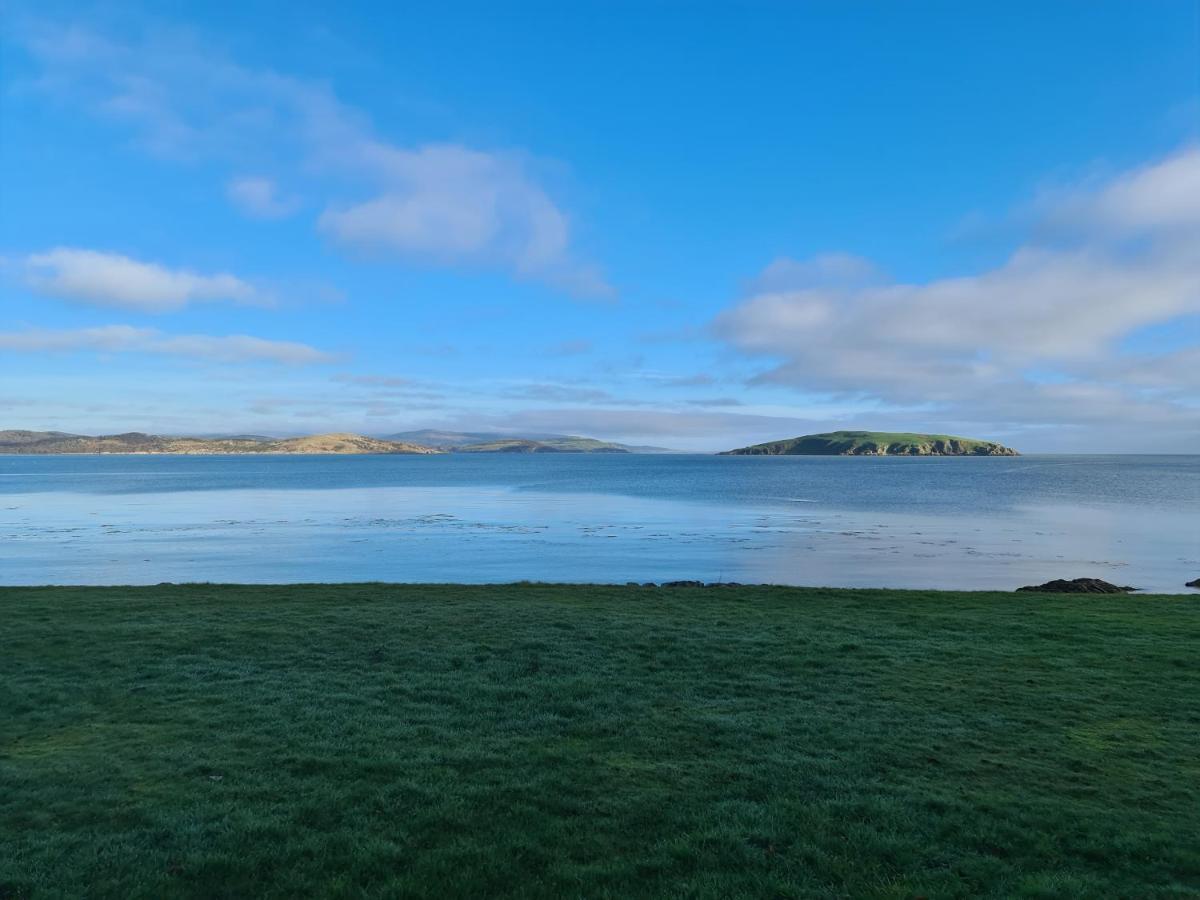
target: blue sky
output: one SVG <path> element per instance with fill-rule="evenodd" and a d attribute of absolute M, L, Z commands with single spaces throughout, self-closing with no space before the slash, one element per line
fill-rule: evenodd
<path fill-rule="evenodd" d="M 1143 3 L 683 3 L 345 4 L 8 4 L 4 20 L 0 212 L 0 426 L 96 433 L 132 429 L 175 433 L 360 431 L 377 435 L 421 427 L 555 431 L 705 450 L 841 427 L 948 431 L 1008 441 L 1026 450 L 1195 450 L 1200 414 L 1200 2 Z"/>

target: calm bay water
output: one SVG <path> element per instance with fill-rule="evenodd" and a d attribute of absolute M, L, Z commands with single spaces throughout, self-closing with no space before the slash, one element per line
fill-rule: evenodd
<path fill-rule="evenodd" d="M 1028 456 L 1016 458 L 749 457 L 549 454 L 541 455 L 351 456 L 334 457 L 0 456 L 0 584 L 132 584 L 168 581 L 289 582 L 349 581 L 488 582 L 521 580 L 612 582 L 688 579 L 816 585 L 1007 589 L 1056 577 L 1095 576 L 1155 591 L 1186 592 L 1183 583 L 1200 576 L 1200 456 Z"/>

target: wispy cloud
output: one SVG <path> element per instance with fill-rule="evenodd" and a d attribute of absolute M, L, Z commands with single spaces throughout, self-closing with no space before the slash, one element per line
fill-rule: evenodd
<path fill-rule="evenodd" d="M 542 279 L 581 295 L 602 296 L 611 292 L 596 268 L 576 262 L 570 252 L 569 218 L 527 173 L 519 157 L 481 151 L 450 143 L 404 148 L 366 140 L 353 150 L 363 170 L 375 174 L 379 192 L 365 201 L 328 207 L 318 220 L 318 228 L 341 243 L 368 251 L 389 252 L 409 259 L 443 264 L 502 265 L 522 277 Z"/>
<path fill-rule="evenodd" d="M 260 176 L 241 176 L 232 179 L 227 183 L 226 192 L 230 201 L 247 215 L 254 218 L 269 219 L 284 218 L 293 214 L 300 208 L 300 201 L 296 197 L 283 195 L 273 179 Z"/>
<path fill-rule="evenodd" d="M 27 256 L 23 262 L 25 280 L 30 287 L 42 294 L 94 305 L 127 309 L 150 313 L 162 313 L 180 309 L 192 302 L 226 300 L 245 303 L 265 303 L 269 300 L 261 291 L 242 279 L 228 273 L 200 274 L 184 269 L 171 269 L 156 263 L 145 262 L 118 254 L 79 248 L 60 247 Z"/>
<path fill-rule="evenodd" d="M 507 398 L 556 403 L 574 403 L 606 405 L 619 403 L 632 404 L 638 402 L 627 399 L 619 399 L 607 390 L 586 386 L 548 382 L 527 384 L 513 387 L 501 395 Z"/>
<path fill-rule="evenodd" d="M 563 357 L 570 356 L 577 356 L 589 353 L 593 350 L 593 345 L 590 340 L 582 339 L 564 340 L 546 347 L 546 355 Z"/>
<path fill-rule="evenodd" d="M 338 357 L 303 343 L 270 340 L 244 335 L 217 336 L 198 334 L 171 335 L 152 328 L 140 328 L 128 325 L 109 325 L 79 329 L 34 329 L 12 332 L 0 332 L 0 349 L 17 352 L 47 353 L 52 352 L 140 353 L 227 363 L 264 362 L 292 365 L 303 365 L 334 362 Z"/>
<path fill-rule="evenodd" d="M 777 261 L 753 284 L 752 293 L 714 321 L 714 334 L 745 354 L 772 361 L 755 379 L 814 392 L 871 397 L 890 404 L 928 404 L 930 420 L 946 417 L 993 423 L 1077 423 L 1121 415 L 1128 426 L 1138 422 L 1170 423 L 1176 434 L 1200 432 L 1200 411 L 1167 395 L 1147 396 L 1131 376 L 1131 361 L 1118 350 L 1123 339 L 1143 328 L 1200 312 L 1200 149 L 1192 148 L 1097 186 L 1058 193 L 1056 203 L 1042 198 L 1033 237 L 997 267 L 971 275 L 919 283 L 880 282 L 870 265 L 842 266 L 834 279 L 827 264 Z M 1135 365 L 1165 378 L 1175 367 L 1140 358 Z M 1038 378 L 1033 372 L 1053 372 L 1055 379 Z"/>
<path fill-rule="evenodd" d="M 710 386 L 716 383 L 717 379 L 709 373 L 699 373 L 688 375 L 677 375 L 664 373 L 649 372 L 640 374 L 647 381 L 657 384 L 672 387 L 683 387 Z"/>
<path fill-rule="evenodd" d="M 448 142 L 402 145 L 378 137 L 365 114 L 341 102 L 329 85 L 240 65 L 194 39 L 175 32 L 113 37 L 79 26 L 42 23 L 25 34 L 24 45 L 42 69 L 37 87 L 103 117 L 127 124 L 144 150 L 168 158 L 214 160 L 233 170 L 226 189 L 231 201 L 249 215 L 264 218 L 287 216 L 299 206 L 294 191 L 285 191 L 279 183 L 301 184 L 322 209 L 317 228 L 344 248 L 432 265 L 500 267 L 522 278 L 545 281 L 582 296 L 606 296 L 612 291 L 597 268 L 581 259 L 573 249 L 570 218 L 534 173 L 537 164 L 529 156 Z M 247 168 L 268 174 L 244 175 Z"/>
<path fill-rule="evenodd" d="M 692 406 L 718 408 L 721 407 L 736 407 L 744 405 L 742 401 L 738 398 L 726 396 L 727 397 L 711 397 L 692 399 L 685 401 L 688 405 Z"/>
<path fill-rule="evenodd" d="M 410 378 L 394 376 L 368 375 L 356 375 L 345 373 L 340 373 L 332 377 L 333 381 L 347 384 L 351 384 L 375 388 L 408 388 L 420 383 Z"/>

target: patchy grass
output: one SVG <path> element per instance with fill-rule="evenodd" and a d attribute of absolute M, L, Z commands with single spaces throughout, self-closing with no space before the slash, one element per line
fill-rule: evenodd
<path fill-rule="evenodd" d="M 1108 597 L 763 588 L 657 589 L 593 586 L 192 586 L 0 589 L 0 898 L 97 897 L 399 896 L 1188 897 L 1200 896 L 1200 663 L 1200 602 L 1177 597 Z"/>

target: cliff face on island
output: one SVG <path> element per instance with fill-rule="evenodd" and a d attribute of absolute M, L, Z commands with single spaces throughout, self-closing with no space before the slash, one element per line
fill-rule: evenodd
<path fill-rule="evenodd" d="M 937 434 L 838 431 L 830 433 L 816 434 L 753 445 L 725 452 L 719 455 L 854 455 L 885 456 L 890 455 L 919 456 L 1019 456 L 1016 450 L 994 442 Z"/>

